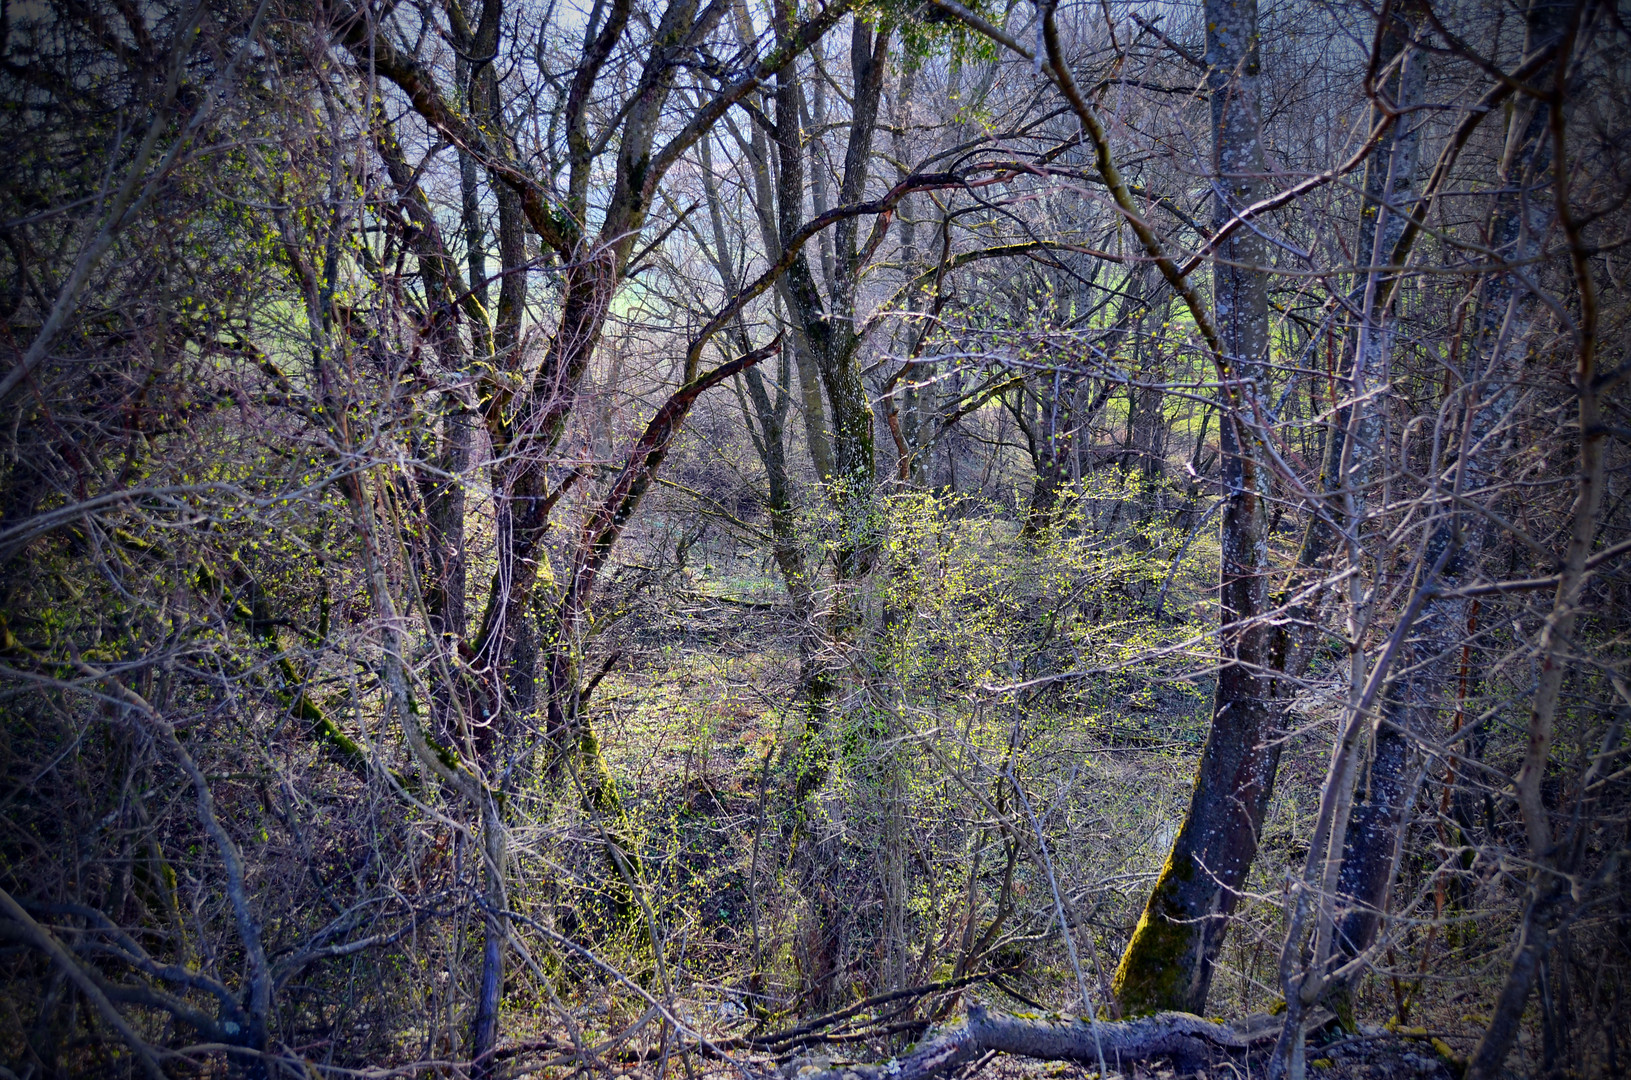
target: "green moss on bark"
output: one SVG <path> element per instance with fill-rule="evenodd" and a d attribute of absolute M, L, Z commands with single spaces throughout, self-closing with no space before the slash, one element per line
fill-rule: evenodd
<path fill-rule="evenodd" d="M 596 734 L 586 720 L 580 720 L 579 763 L 585 808 L 591 812 L 604 834 L 608 858 L 613 874 L 610 880 L 614 904 L 618 914 L 641 941 L 647 939 L 646 926 L 637 916 L 640 904 L 635 891 L 641 887 L 642 864 L 634 841 L 631 825 L 622 806 L 616 782 L 606 764 Z"/>
<path fill-rule="evenodd" d="M 1113 989 L 1124 1016 L 1137 1016 L 1169 1010 L 1194 1011 L 1189 992 L 1195 980 L 1193 968 L 1200 954 L 1197 940 L 1202 925 L 1187 918 L 1179 901 L 1183 887 L 1194 880 L 1196 870 L 1190 857 L 1174 852 L 1168 859 L 1116 971 Z"/>

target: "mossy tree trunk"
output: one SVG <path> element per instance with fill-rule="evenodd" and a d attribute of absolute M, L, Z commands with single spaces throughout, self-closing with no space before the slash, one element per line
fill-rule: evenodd
<path fill-rule="evenodd" d="M 1220 530 L 1221 564 L 1220 596 L 1221 660 L 1209 734 L 1198 768 L 1189 809 L 1116 974 L 1114 990 L 1125 1015 L 1170 1010 L 1202 1013 L 1229 917 L 1255 854 L 1279 759 L 1270 630 L 1261 622 L 1268 609 L 1266 477 L 1249 411 L 1262 390 L 1269 335 L 1264 243 L 1255 231 L 1240 230 L 1218 250 L 1213 269 L 1214 303 L 1226 374 L 1239 386 L 1220 430 L 1224 500 Z M 1220 226 L 1257 196 L 1265 170 L 1258 110 L 1257 6 L 1255 0 L 1206 0 L 1207 58 L 1213 134 L 1213 171 L 1218 186 L 1213 219 Z"/>
<path fill-rule="evenodd" d="M 835 839 L 821 840 L 819 795 L 831 772 L 832 710 L 840 688 L 834 659 L 859 640 L 862 616 L 858 592 L 876 564 L 879 546 L 873 412 L 858 363 L 861 340 L 856 314 L 860 277 L 875 253 L 858 233 L 858 217 L 845 216 L 832 229 L 831 269 L 821 267 L 827 290 L 823 297 L 810 257 L 801 251 L 791 258 L 777 289 L 786 306 L 802 380 L 814 369 L 831 423 L 831 438 L 812 427 L 811 453 L 837 524 L 834 560 L 834 594 L 824 640 L 807 642 L 801 679 L 807 714 L 794 751 L 792 797 L 802 816 L 792 853 L 811 903 L 804 975 L 818 1009 L 832 1002 L 848 913 L 826 885 L 836 872 L 840 855 Z M 854 94 L 836 205 L 860 204 L 867 188 L 892 30 L 888 20 L 873 27 L 857 16 L 850 30 L 849 67 Z M 815 145 L 804 125 L 803 80 L 790 66 L 778 73 L 775 94 L 774 222 L 777 248 L 787 252 L 805 223 L 806 179 Z M 791 41 L 795 6 L 778 0 L 772 16 L 778 42 Z"/>

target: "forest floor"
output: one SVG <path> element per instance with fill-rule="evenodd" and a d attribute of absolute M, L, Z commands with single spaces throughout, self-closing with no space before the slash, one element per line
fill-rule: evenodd
<path fill-rule="evenodd" d="M 796 650 L 777 605 L 752 594 L 701 587 L 651 621 L 637 610 L 603 639 L 620 657 L 592 697 L 592 719 L 644 855 L 647 884 L 676 991 L 690 1021 L 716 1039 L 793 1026 L 811 1009 L 798 998 L 798 938 L 807 903 L 788 867 L 789 816 L 781 762 L 801 716 L 790 704 L 797 673 Z M 1027 749 L 1036 786 L 1054 794 L 1038 814 L 1063 820 L 1046 831 L 1068 897 L 1088 910 L 1097 967 L 1087 978 L 1103 988 L 1181 816 L 1205 723 L 1206 686 L 1149 684 L 1117 690 L 1118 701 L 1084 726 L 1051 719 Z M 1252 888 L 1258 898 L 1244 905 L 1219 969 L 1211 1008 L 1225 1017 L 1269 1009 L 1277 998 L 1270 985 L 1282 927 L 1276 893 L 1287 869 L 1302 858 L 1301 830 L 1323 770 L 1326 742 L 1312 729 L 1288 745 Z M 1011 947 L 985 962 L 1017 969 L 1001 982 L 972 988 L 998 1009 L 1058 1008 L 1079 997 L 1059 938 L 1046 883 L 1020 860 Z M 1337 1078 L 1452 1077 L 1456 1072 L 1428 1039 L 1388 1034 L 1380 1026 L 1396 1013 L 1395 984 L 1371 976 L 1357 1001 L 1362 1034 L 1323 1051 L 1310 1046 L 1311 1075 Z M 935 827 L 933 798 L 925 798 L 912 871 L 923 880 L 912 911 L 918 934 L 934 938 L 911 967 L 908 982 L 922 985 L 947 977 L 951 964 L 940 952 L 961 916 L 951 898 L 968 855 Z M 903 1014 L 874 1009 L 825 1030 L 826 1048 L 790 1047 L 758 1064 L 788 1066 L 799 1054 L 824 1053 L 843 1063 L 888 1060 L 927 1030 L 929 1016 L 954 1024 L 962 1009 L 957 994 L 925 995 L 904 1033 L 885 1033 Z M 1469 1052 L 1480 1029 L 1450 987 L 1416 979 L 1412 1015 L 1457 1055 Z M 595 1019 L 582 1033 L 591 1040 L 609 1039 L 639 1018 L 639 1001 L 612 1002 L 608 987 L 584 984 L 569 1003 Z M 1096 1069 L 999 1057 L 981 1068 L 982 1078 L 1086 1077 Z M 878 957 L 857 945 L 840 993 L 853 1002 L 879 990 L 871 975 Z M 839 884 L 861 919 L 880 899 L 864 882 L 876 869 L 862 859 Z M 626 970 L 650 973 L 641 944 L 630 940 L 621 958 Z M 1213 1075 L 1257 1075 L 1255 1062 L 1243 1062 Z M 731 1071 L 721 1062 L 692 1059 L 699 1072 Z M 1126 1075 L 1173 1075 L 1147 1065 Z M 1395 958 L 1402 971 L 1418 963 L 1412 954 Z M 579 882 L 595 878 L 592 867 L 579 866 Z M 1316 728 L 1318 700 L 1306 711 Z"/>
<path fill-rule="evenodd" d="M 654 907 L 670 946 L 672 973 L 697 1025 L 721 1040 L 756 1029 L 788 1028 L 799 1020 L 790 962 L 801 906 L 786 872 L 785 809 L 777 807 L 775 753 L 789 739 L 785 689 L 797 668 L 789 644 L 776 638 L 772 613 L 744 605 L 699 604 L 690 617 L 688 649 L 671 636 L 601 684 L 594 702 L 609 768 L 622 784 L 626 810 L 643 836 Z M 1156 821 L 1121 839 L 1057 852 L 1062 864 L 1113 882 L 1117 889 L 1093 910 L 1101 965 L 1114 964 L 1180 813 L 1195 749 L 1169 746 L 1155 754 L 1142 747 L 1108 747 L 1093 767 L 1094 778 L 1136 777 Z M 1336 1078 L 1451 1077 L 1456 1074 L 1429 1042 L 1380 1031 L 1395 1009 L 1386 980 L 1369 979 L 1360 996 L 1363 1038 L 1342 1041 L 1329 1052 L 1310 1048 L 1311 1075 Z M 1278 910 L 1266 902 L 1244 908 L 1222 965 L 1212 1009 L 1228 1016 L 1272 1006 L 1267 982 L 1277 955 Z M 1055 1009 L 1075 996 L 1075 985 L 1045 914 L 1045 896 L 1032 893 L 1028 940 L 1018 951 L 1019 974 L 976 990 L 995 1007 L 1025 1010 L 1037 1002 Z M 905 1042 L 878 1033 L 891 1016 L 877 1009 L 829 1031 L 846 1061 L 883 1060 L 905 1050 Z M 1296 799 L 1281 799 L 1267 836 L 1257 884 L 1264 887 L 1298 851 Z M 982 1078 L 1083 1077 L 1094 1071 L 1073 1065 L 999 1058 L 982 1067 Z M 1426 1021 L 1465 1055 L 1480 1029 L 1447 1002 Z M 1284 763 L 1287 794 L 1318 779 L 1318 747 L 1302 747 Z M 635 1017 L 632 1005 L 608 1006 L 588 1034 L 606 1039 Z M 944 1023 L 955 1022 L 962 1003 L 943 995 L 924 999 L 940 1005 Z M 918 983 L 944 978 L 946 963 L 917 968 Z M 859 976 L 845 993 L 856 999 L 876 990 Z M 780 976 L 753 978 L 754 966 L 781 967 Z M 700 1072 L 715 1072 L 723 1063 L 695 1061 Z M 1127 1075 L 1174 1075 L 1146 1066 Z M 766 1016 L 750 1019 L 758 993 Z M 625 963 L 641 967 L 633 945 Z"/>
<path fill-rule="evenodd" d="M 1431 1050 L 1424 1053 L 1405 1040 L 1389 1039 L 1326 1052 L 1309 1047 L 1310 1075 L 1317 1080 L 1455 1080 L 1459 1073 Z M 1097 1067 L 1071 1062 L 1049 1062 L 999 1055 L 974 1073 L 981 1080 L 1098 1080 Z M 1261 1058 L 1229 1063 L 1193 1076 L 1219 1080 L 1241 1080 L 1260 1075 L 1267 1069 Z M 1118 1075 L 1155 1080 L 1179 1080 L 1180 1074 L 1169 1065 L 1152 1064 L 1130 1069 Z"/>

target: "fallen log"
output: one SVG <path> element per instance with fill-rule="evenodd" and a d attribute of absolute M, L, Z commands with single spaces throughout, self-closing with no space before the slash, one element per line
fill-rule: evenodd
<path fill-rule="evenodd" d="M 997 1013 L 977 1003 L 970 1003 L 966 1023 L 931 1039 L 909 1055 L 883 1065 L 860 1064 L 835 1067 L 819 1059 L 795 1059 L 784 1072 L 788 1080 L 928 1080 L 973 1062 L 983 1054 L 992 1051 L 1047 1060 L 1073 1060 L 1097 1066 L 1101 1058 L 1111 1070 L 1151 1059 L 1169 1059 L 1182 1074 L 1208 1067 L 1217 1057 L 1241 1055 L 1255 1047 L 1270 1047 L 1283 1027 L 1280 1019 L 1259 1013 L 1230 1023 L 1216 1023 L 1188 1013 L 1166 1012 L 1131 1020 L 1090 1022 L 1079 1018 L 1043 1019 Z"/>
<path fill-rule="evenodd" d="M 818 1032 L 878 1007 L 965 988 L 979 982 L 1020 971 L 1019 967 L 1007 967 L 973 974 L 949 980 L 878 994 L 827 1015 L 815 1018 L 790 1029 L 772 1033 L 744 1035 L 715 1043 L 722 1049 L 754 1048 L 780 1054 L 799 1045 L 801 1041 L 819 1041 Z M 924 1020 L 918 1030 L 929 1025 Z M 865 1033 L 852 1033 L 857 1036 Z"/>

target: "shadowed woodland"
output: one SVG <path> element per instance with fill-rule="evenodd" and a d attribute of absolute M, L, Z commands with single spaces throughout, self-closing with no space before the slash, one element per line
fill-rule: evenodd
<path fill-rule="evenodd" d="M 1631 16 L 1607 0 L 0 0 L 0 1080 L 200 1076 L 867 1080 L 1037 1076 L 1622 1077 L 1631 1030 Z"/>

